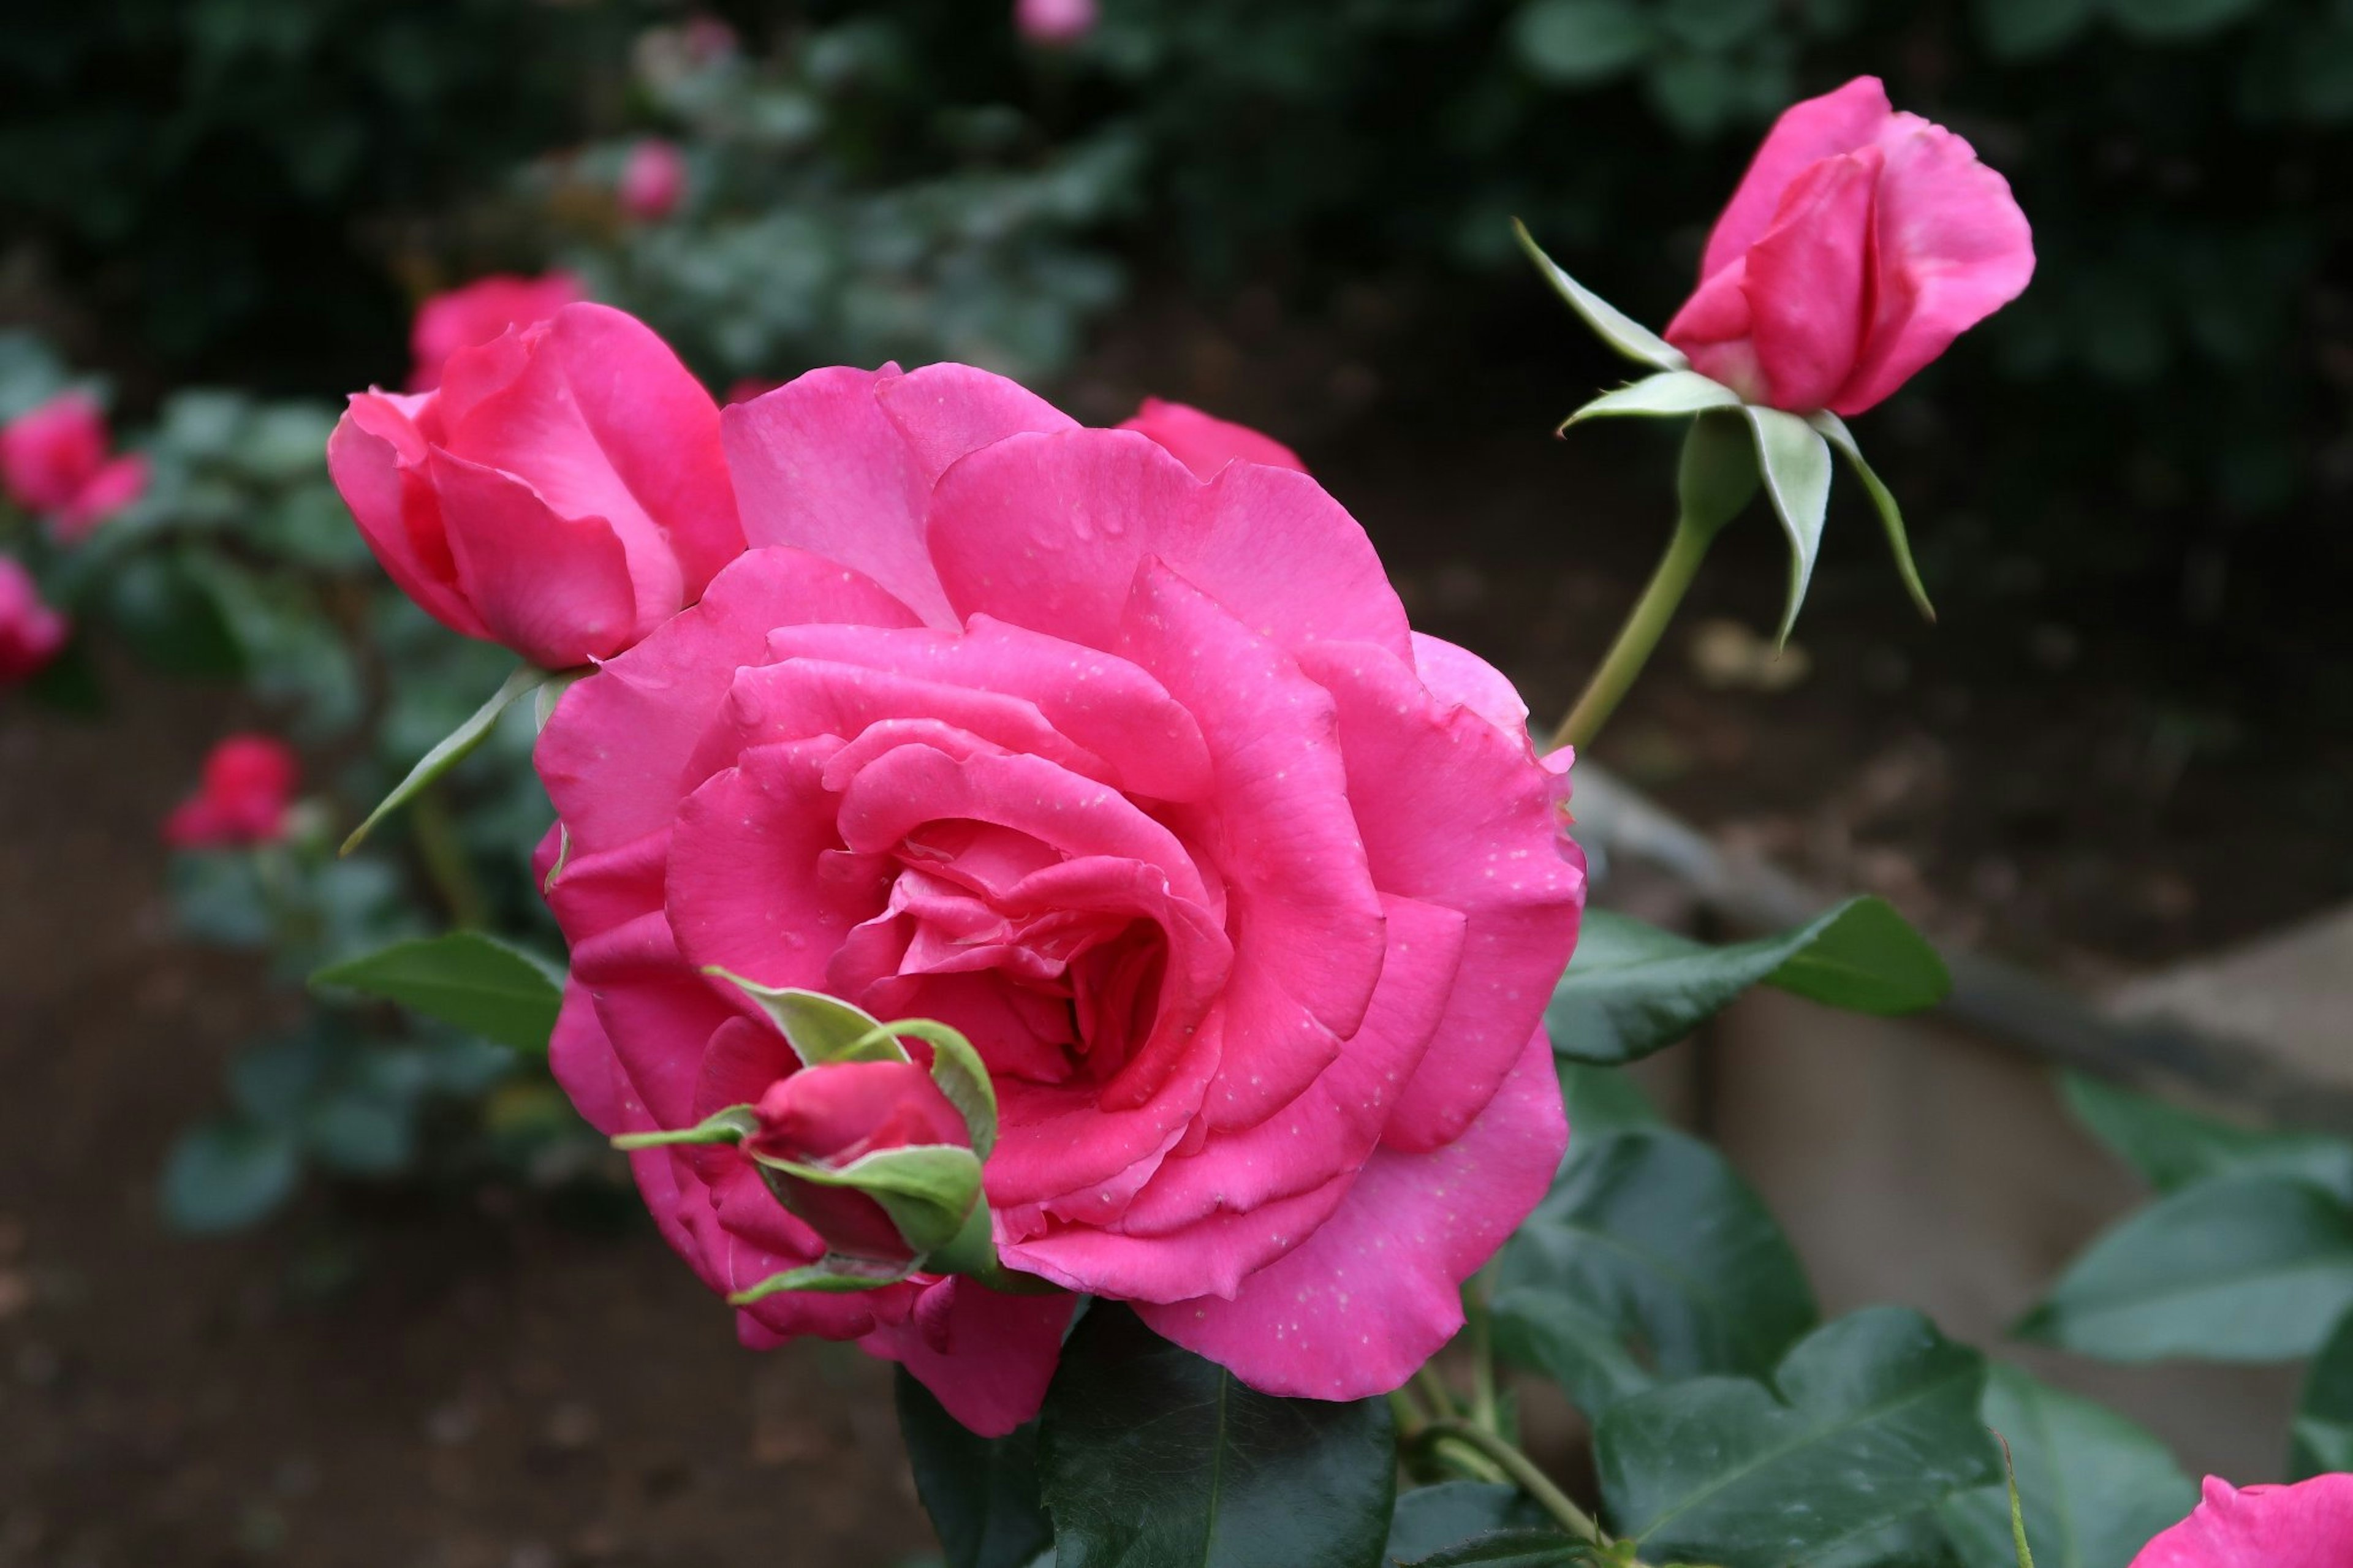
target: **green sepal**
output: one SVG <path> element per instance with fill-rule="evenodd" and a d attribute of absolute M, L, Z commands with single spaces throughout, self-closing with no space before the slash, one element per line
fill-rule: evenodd
<path fill-rule="evenodd" d="M 562 698 L 571 688 L 594 671 L 592 668 L 586 667 L 551 673 L 537 688 L 534 694 L 534 726 L 536 731 L 543 731 Z"/>
<path fill-rule="evenodd" d="M 876 1151 L 837 1169 L 755 1153 L 752 1156 L 764 1169 L 818 1185 L 848 1188 L 866 1194 L 884 1208 L 911 1250 L 920 1257 L 955 1242 L 981 1199 L 981 1163 L 970 1149 L 946 1144 L 923 1144 Z M 795 1202 L 788 1184 L 770 1179 L 770 1188 L 789 1209 Z"/>
<path fill-rule="evenodd" d="M 930 1074 L 940 1090 L 964 1118 L 975 1154 L 985 1163 L 996 1144 L 998 1117 L 997 1102 L 987 1069 L 965 1036 L 938 1020 L 906 1019 L 878 1026 L 879 1032 L 923 1039 L 934 1048 Z"/>
<path fill-rule="evenodd" d="M 726 1297 L 730 1306 L 746 1307 L 774 1294 L 790 1291 L 844 1293 L 873 1289 L 903 1281 L 912 1270 L 909 1267 L 828 1253 L 818 1264 L 771 1275 L 753 1286 Z"/>
<path fill-rule="evenodd" d="M 385 818 L 404 805 L 454 768 L 482 743 L 503 711 L 517 700 L 558 678 L 551 672 L 528 665 L 518 668 L 477 710 L 427 753 L 342 844 L 339 854 L 350 855 Z"/>
<path fill-rule="evenodd" d="M 1713 409 L 1735 409 L 1742 405 L 1737 393 L 1715 381 L 1691 370 L 1666 370 L 1599 395 L 1569 416 L 1557 429 L 1556 435 L 1587 419 L 1608 416 L 1683 417 Z"/>
<path fill-rule="evenodd" d="M 1827 509 L 1831 472 L 1829 446 L 1822 433 L 1799 416 L 1756 405 L 1743 405 L 1741 410 L 1754 433 L 1757 460 L 1765 488 L 1791 546 L 1788 600 L 1777 637 L 1777 645 L 1787 641 L 1805 595 L 1817 558 Z"/>
<path fill-rule="evenodd" d="M 1580 285 L 1546 255 L 1519 219 L 1513 219 L 1513 228 L 1519 244 L 1546 279 L 1577 315 L 1612 348 L 1627 357 L 1662 371 L 1688 371 L 1690 363 L 1683 353 Z"/>
<path fill-rule="evenodd" d="M 850 1003 L 817 992 L 797 988 L 773 988 L 716 966 L 706 967 L 702 973 L 735 985 L 763 1008 L 806 1067 L 851 1061 L 911 1061 L 891 1029 Z"/>
<path fill-rule="evenodd" d="M 1923 616 L 1933 623 L 1937 617 L 1918 573 L 1899 505 L 1894 496 L 1863 457 L 1848 426 L 1839 416 L 1826 409 L 1808 416 L 1808 422 L 1844 457 L 1869 495 L 1880 517 L 1903 582 Z"/>
<path fill-rule="evenodd" d="M 693 1127 L 617 1135 L 610 1140 L 612 1147 L 627 1152 L 657 1147 L 689 1145 L 737 1144 L 756 1131 L 758 1125 L 756 1109 L 749 1103 L 724 1107 Z"/>

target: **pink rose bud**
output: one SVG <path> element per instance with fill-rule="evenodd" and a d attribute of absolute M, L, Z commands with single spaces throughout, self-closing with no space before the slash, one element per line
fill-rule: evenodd
<path fill-rule="evenodd" d="M 526 328 L 552 317 L 565 306 L 586 298 L 580 281 L 569 272 L 555 272 L 534 278 L 497 274 L 431 297 L 421 305 L 413 322 L 411 337 L 413 365 L 409 384 L 412 392 L 427 392 L 439 385 L 447 362 L 458 352 L 490 342 L 512 329 Z"/>
<path fill-rule="evenodd" d="M 686 190 L 688 173 L 684 156 L 674 143 L 658 138 L 638 141 L 627 157 L 617 185 L 617 197 L 625 215 L 641 222 L 658 222 L 670 216 L 678 208 Z"/>
<path fill-rule="evenodd" d="M 1914 114 L 1894 112 L 1879 79 L 1864 76 L 1823 97 L 1793 105 L 1777 122 L 1709 238 L 1698 289 L 1664 333 L 1700 372 L 1756 402 L 1802 414 L 1822 409 L 1853 416 L 1883 400 L 1967 330 L 2022 292 L 2035 267 L 2030 227 L 2003 177 L 1980 163 L 1966 140 Z"/>
<path fill-rule="evenodd" d="M 757 1104 L 758 1130 L 740 1146 L 751 1157 L 837 1171 L 871 1153 L 913 1146 L 971 1146 L 965 1120 L 922 1066 L 902 1061 L 840 1062 L 807 1068 L 774 1083 Z M 770 1189 L 836 1253 L 892 1262 L 912 1262 L 917 1253 L 877 1199 L 852 1187 L 820 1184 L 767 1165 Z"/>
<path fill-rule="evenodd" d="M 503 644 L 544 668 L 575 668 L 614 655 L 698 598 L 713 574 L 745 548 L 712 396 L 653 332 L 628 314 L 580 302 L 562 307 L 550 320 L 450 353 L 437 391 L 407 395 L 373 392 L 355 395 L 328 445 L 329 470 L 381 564 L 411 598 L 453 630 Z"/>
<path fill-rule="evenodd" d="M 1180 461 L 1200 479 L 1210 479 L 1230 461 L 1244 461 L 1305 473 L 1306 466 L 1291 448 L 1248 426 L 1221 420 L 1193 406 L 1147 396 L 1135 415 L 1117 427 L 1144 433 Z"/>
<path fill-rule="evenodd" d="M 101 521 L 132 503 L 143 492 L 149 474 L 145 458 L 133 455 L 108 460 L 109 435 L 99 405 L 87 394 L 76 391 L 59 395 L 0 428 L 0 480 L 11 499 L 25 509 L 49 515 L 53 532 L 61 543 L 71 544 L 86 537 Z"/>
<path fill-rule="evenodd" d="M 2240 1489 L 2215 1477 L 2207 1478 L 2201 1502 L 2187 1519 L 2152 1539 L 2135 1559 L 2130 1568 L 2341 1568 L 2353 1561 L 2353 1474 L 2327 1474 L 2291 1486 L 2257 1485 Z"/>
<path fill-rule="evenodd" d="M 1099 20 L 1098 0 L 1017 0 L 1016 21 L 1019 31 L 1030 43 L 1050 47 L 1075 43 L 1092 32 Z"/>
<path fill-rule="evenodd" d="M 0 555 L 0 686 L 16 683 L 30 677 L 50 662 L 66 642 L 70 629 L 68 620 L 42 601 L 31 575 L 14 559 Z"/>
<path fill-rule="evenodd" d="M 163 827 L 164 838 L 172 847 L 185 849 L 237 847 L 273 842 L 283 836 L 288 809 L 299 779 L 299 763 L 287 744 L 268 735 L 239 733 L 218 742 L 205 762 L 198 792 L 172 811 Z"/>

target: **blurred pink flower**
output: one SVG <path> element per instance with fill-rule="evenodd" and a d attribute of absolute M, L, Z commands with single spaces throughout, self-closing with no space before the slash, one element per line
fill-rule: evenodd
<path fill-rule="evenodd" d="M 50 516 L 52 530 L 62 543 L 73 543 L 87 536 L 100 522 L 134 502 L 144 490 L 148 478 L 147 461 L 137 454 L 108 459 L 109 436 L 102 412 L 89 394 L 69 390 L 0 426 L 0 478 L 12 500 L 27 510 Z"/>
<path fill-rule="evenodd" d="M 524 328 L 548 319 L 563 307 L 586 297 L 578 278 L 561 270 L 534 278 L 495 274 L 427 299 L 417 312 L 411 333 L 413 366 L 408 386 L 413 393 L 429 391 L 439 385 L 444 365 L 453 353 L 493 341 L 511 328 Z"/>
<path fill-rule="evenodd" d="M 1250 427 L 1222 420 L 1190 405 L 1146 396 L 1137 413 L 1117 427 L 1144 433 L 1186 465 L 1199 479 L 1209 480 L 1230 461 L 1247 461 L 1305 473 L 1306 466 L 1291 448 Z"/>
<path fill-rule="evenodd" d="M 2259 1485 L 2238 1489 L 2219 1478 L 2206 1478 L 2202 1501 L 2186 1520 L 2156 1536 L 2135 1559 L 2130 1568 L 2344 1568 L 2353 1562 L 2353 1474 L 2328 1474 L 2290 1486 Z"/>
<path fill-rule="evenodd" d="M 47 665 L 63 647 L 70 629 L 68 620 L 43 602 L 31 576 L 15 559 L 0 555 L 0 685 L 13 684 L 26 679 Z"/>
<path fill-rule="evenodd" d="M 628 155 L 617 182 L 616 195 L 623 213 L 640 222 L 659 222 L 668 217 L 678 208 L 687 188 L 688 172 L 685 158 L 674 142 L 649 137 L 638 142 Z"/>
<path fill-rule="evenodd" d="M 1879 79 L 1866 76 L 1783 113 L 1709 237 L 1699 288 L 1664 333 L 1698 370 L 1753 401 L 1796 412 L 1861 413 L 1885 398 L 1968 329 L 2023 291 L 2035 267 L 2030 227 L 2002 176 L 1980 163 L 1966 140 L 1914 114 L 1894 112 Z"/>
<path fill-rule="evenodd" d="M 1030 43 L 1047 46 L 1067 45 L 1082 39 L 1092 31 L 1099 20 L 1098 0 L 1017 0 L 1015 17 L 1019 31 Z"/>
<path fill-rule="evenodd" d="M 283 835 L 287 810 L 299 778 L 299 763 L 292 751 L 280 740 L 263 734 L 237 734 L 219 741 L 206 759 L 198 792 L 174 809 L 164 823 L 163 837 L 174 847 L 185 849 L 247 846 L 274 841 Z"/>

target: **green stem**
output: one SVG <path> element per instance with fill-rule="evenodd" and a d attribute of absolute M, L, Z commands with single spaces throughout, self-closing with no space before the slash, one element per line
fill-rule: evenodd
<path fill-rule="evenodd" d="M 1599 1526 L 1516 1447 L 1495 1434 L 1460 1420 L 1440 1420 L 1429 1428 L 1432 1443 L 1447 1438 L 1458 1439 L 1491 1462 L 1572 1534 L 1599 1548 L 1610 1543 Z"/>
<path fill-rule="evenodd" d="M 1464 1293 L 1464 1306 L 1472 1362 L 1472 1397 L 1471 1415 L 1475 1424 L 1488 1432 L 1501 1434 L 1501 1427 L 1491 1321 L 1488 1301 L 1489 1270 L 1483 1269 L 1473 1277 Z"/>
<path fill-rule="evenodd" d="M 1666 551 L 1609 652 L 1549 742 L 1548 750 L 1572 744 L 1581 752 L 1589 745 L 1632 685 L 1659 642 L 1722 524 L 1696 522 L 1688 510 L 1679 521 Z"/>
<path fill-rule="evenodd" d="M 1467 1479 L 1491 1484 L 1510 1485 L 1510 1479 L 1500 1467 L 1469 1444 L 1451 1435 L 1440 1434 L 1430 1441 L 1429 1451 L 1431 1458 Z"/>
<path fill-rule="evenodd" d="M 1418 1389 L 1430 1405 L 1435 1416 L 1441 1421 L 1456 1418 L 1461 1413 L 1451 1391 L 1436 1372 L 1433 1365 L 1426 1363 L 1413 1375 L 1410 1385 Z"/>
<path fill-rule="evenodd" d="M 487 923 L 488 907 L 445 800 L 438 788 L 429 788 L 418 794 L 412 807 L 411 830 L 425 868 L 456 929 L 480 929 Z"/>
<path fill-rule="evenodd" d="M 1388 1396 L 1401 1440 L 1410 1442 L 1427 1426 L 1429 1418 L 1406 1387 L 1391 1391 Z"/>

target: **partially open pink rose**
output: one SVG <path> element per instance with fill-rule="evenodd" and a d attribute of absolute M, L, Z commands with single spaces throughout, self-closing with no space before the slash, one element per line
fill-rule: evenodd
<path fill-rule="evenodd" d="M 841 1062 L 794 1072 L 772 1084 L 755 1101 L 759 1129 L 741 1144 L 743 1152 L 836 1171 L 877 1152 L 912 1146 L 971 1146 L 965 1122 L 923 1066 L 903 1061 Z M 764 1173 L 773 1192 L 835 1252 L 904 1265 L 914 1253 L 880 1202 L 861 1191 L 809 1181 L 770 1167 Z"/>
<path fill-rule="evenodd" d="M 2238 1489 L 2219 1478 L 2206 1478 L 2201 1503 L 2187 1519 L 2154 1538 L 2135 1559 L 2130 1568 L 2345 1568 L 2353 1562 L 2353 1474 L 2329 1474 L 2290 1486 L 2259 1485 Z"/>
<path fill-rule="evenodd" d="M 43 602 L 32 576 L 13 558 L 0 555 L 0 686 L 16 684 L 47 667 L 67 642 L 70 628 L 67 619 Z"/>
<path fill-rule="evenodd" d="M 407 594 L 453 630 L 501 643 L 547 669 L 579 666 L 620 651 L 698 597 L 715 573 L 744 547 L 712 398 L 661 341 L 636 319 L 604 306 L 565 305 L 551 320 L 451 354 L 438 390 L 420 395 L 356 394 L 328 444 L 329 470 L 379 562 Z"/>
<path fill-rule="evenodd" d="M 1142 433 L 1084 429 L 1009 381 L 959 365 L 909 373 L 824 369 L 723 414 L 729 463 L 753 550 L 719 574 L 702 601 L 568 691 L 536 752 L 569 848 L 550 899 L 573 947 L 573 982 L 552 1051 L 555 1073 L 591 1121 L 609 1133 L 685 1128 L 791 1074 L 789 1047 L 711 964 L 769 985 L 821 988 L 883 1017 L 935 1016 L 966 1033 L 992 1072 L 1002 1120 L 985 1182 L 1003 1262 L 1072 1289 L 1130 1300 L 1155 1328 L 1269 1392 L 1345 1399 L 1396 1387 L 1460 1326 L 1459 1288 L 1544 1194 L 1567 1136 L 1540 1013 L 1575 941 L 1584 889 L 1582 858 L 1563 834 L 1565 778 L 1537 761 L 1511 686 L 1472 654 L 1412 632 L 1364 531 L 1304 473 L 1240 459 L 1204 479 Z M 1034 1412 L 1054 1364 L 1068 1297 L 1017 1298 L 923 1276 L 878 1292 L 773 1294 L 745 1310 L 747 1338 L 822 1333 L 902 1360 L 976 1430 L 1003 1432 Z M 714 1288 L 735 1292 L 819 1256 L 821 1240 L 773 1200 L 741 1151 L 708 1145 L 636 1153 L 639 1184 L 670 1240 Z"/>
<path fill-rule="evenodd" d="M 685 158 L 675 143 L 656 137 L 638 141 L 626 158 L 616 188 L 616 198 L 626 216 L 641 222 L 658 222 L 670 216 L 678 207 L 687 190 L 688 172 Z"/>
<path fill-rule="evenodd" d="M 29 510 L 47 515 L 58 542 L 70 544 L 87 536 L 99 523 L 135 501 L 144 490 L 149 476 L 147 460 L 140 455 L 109 458 L 110 438 L 104 416 L 96 401 L 85 393 L 69 390 L 0 426 L 0 479 L 12 500 Z"/>
<path fill-rule="evenodd" d="M 2031 231 L 2004 179 L 1978 162 L 1966 140 L 1914 114 L 1894 112 L 1880 80 L 1867 76 L 1784 112 L 1709 237 L 1699 288 L 1663 334 L 1700 371 L 1751 400 L 1790 411 L 1857 415 L 1885 398 L 1964 331 L 2022 292 L 2034 268 Z"/>
<path fill-rule="evenodd" d="M 1218 418 L 1190 405 L 1146 396 L 1136 414 L 1118 427 L 1145 433 L 1185 464 L 1199 479 L 1209 480 L 1229 462 L 1240 460 L 1305 472 L 1305 465 L 1291 448 L 1255 429 Z"/>
<path fill-rule="evenodd" d="M 579 280 L 573 274 L 557 271 L 540 276 L 492 275 L 428 298 L 419 308 L 412 324 L 410 392 L 427 392 L 439 385 L 445 364 L 459 351 L 490 342 L 512 329 L 525 328 L 551 318 L 565 306 L 586 298 Z"/>
<path fill-rule="evenodd" d="M 205 761 L 199 791 L 173 810 L 163 826 L 165 842 L 177 848 L 227 847 L 271 842 L 283 836 L 287 813 L 299 778 L 299 763 L 290 748 L 273 736 L 241 733 L 226 738 L 216 745 Z"/>

